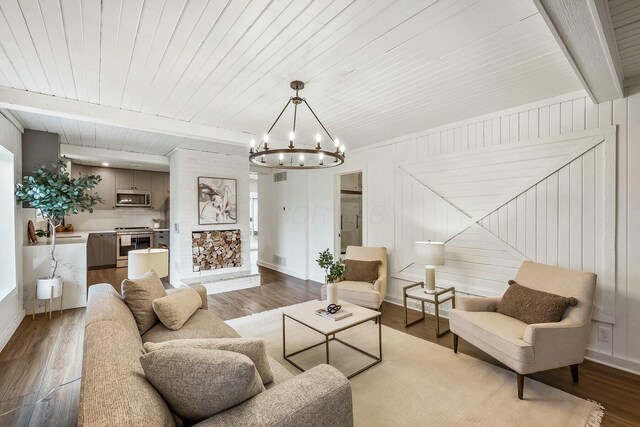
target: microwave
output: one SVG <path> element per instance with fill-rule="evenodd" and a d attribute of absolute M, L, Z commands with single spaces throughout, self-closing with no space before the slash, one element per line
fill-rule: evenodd
<path fill-rule="evenodd" d="M 115 207 L 142 207 L 151 208 L 151 191 L 135 190 L 116 190 L 116 200 Z"/>

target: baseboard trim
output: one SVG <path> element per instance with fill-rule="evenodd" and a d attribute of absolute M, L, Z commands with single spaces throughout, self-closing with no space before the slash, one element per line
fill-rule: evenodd
<path fill-rule="evenodd" d="M 263 261 L 258 260 L 256 263 L 259 266 L 267 268 L 302 280 L 308 280 L 308 278 L 296 271 L 291 270 L 281 266 Z"/>
<path fill-rule="evenodd" d="M 640 375 L 640 362 L 633 361 L 606 354 L 601 353 L 588 349 L 585 358 L 585 359 L 607 366 L 637 375 Z"/>
<path fill-rule="evenodd" d="M 17 317 L 14 319 L 9 327 L 0 337 L 0 351 L 2 351 L 9 341 L 10 339 L 16 331 L 26 314 L 24 308 Z"/>

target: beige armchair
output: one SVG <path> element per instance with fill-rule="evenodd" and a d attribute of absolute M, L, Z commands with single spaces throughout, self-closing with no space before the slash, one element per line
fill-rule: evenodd
<path fill-rule="evenodd" d="M 350 281 L 341 281 L 337 283 L 338 289 L 338 299 L 365 307 L 377 310 L 379 309 L 386 295 L 387 283 L 387 255 L 386 248 L 382 247 L 371 247 L 347 246 L 345 259 L 365 261 L 381 261 L 378 271 L 378 278 L 374 283 Z M 326 299 L 326 285 L 322 285 L 321 292 L 322 299 Z"/>
<path fill-rule="evenodd" d="M 501 298 L 456 298 L 456 308 L 450 312 L 450 328 L 453 334 L 454 350 L 457 354 L 458 336 L 517 372 L 518 398 L 523 399 L 524 375 L 565 366 L 570 366 L 574 382 L 578 382 L 578 365 L 583 361 L 590 333 L 592 308 L 596 282 L 596 274 L 570 270 L 528 261 L 524 261 L 515 278 L 516 282 L 526 287 L 577 299 L 578 305 L 568 307 L 561 321 L 556 323 L 528 324 L 496 312 L 496 308 Z"/>

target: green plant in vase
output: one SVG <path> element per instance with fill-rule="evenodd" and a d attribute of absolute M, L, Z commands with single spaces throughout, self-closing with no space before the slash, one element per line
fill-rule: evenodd
<path fill-rule="evenodd" d="M 68 157 L 60 157 L 50 168 L 40 167 L 31 175 L 23 177 L 23 182 L 16 185 L 15 195 L 18 202 L 26 202 L 43 218 L 49 223 L 51 230 L 50 267 L 49 276 L 38 279 L 38 297 L 46 294 L 41 293 L 41 283 L 43 290 L 55 295 L 62 292 L 62 280 L 56 273 L 58 263 L 55 256 L 56 233 L 55 228 L 62 224 L 65 216 L 86 211 L 93 212 L 93 206 L 103 201 L 98 194 L 91 194 L 91 189 L 95 188 L 101 180 L 100 175 L 82 175 L 77 178 L 72 178 L 67 170 Z"/>
<path fill-rule="evenodd" d="M 321 268 L 325 271 L 326 288 L 328 304 L 338 304 L 337 287 L 336 282 L 345 274 L 345 264 L 340 260 L 335 260 L 333 254 L 327 249 L 319 253 L 319 257 L 316 261 Z"/>

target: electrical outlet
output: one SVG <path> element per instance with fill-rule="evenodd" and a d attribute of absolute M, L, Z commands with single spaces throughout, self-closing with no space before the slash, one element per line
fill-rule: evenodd
<path fill-rule="evenodd" d="M 610 331 L 608 328 L 601 326 L 598 329 L 598 340 L 601 342 L 606 343 L 610 343 L 611 340 Z"/>

